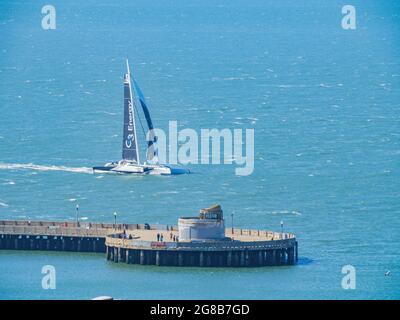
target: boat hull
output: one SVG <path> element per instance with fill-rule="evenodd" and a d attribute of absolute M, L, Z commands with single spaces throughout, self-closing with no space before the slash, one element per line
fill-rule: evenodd
<path fill-rule="evenodd" d="M 138 165 L 128 164 L 126 165 L 99 166 L 92 168 L 94 173 L 106 173 L 129 174 L 136 174 L 143 175 L 147 174 L 152 175 L 172 175 L 189 174 L 190 172 L 189 170 L 182 168 L 177 168 L 171 167 L 164 165 Z"/>
<path fill-rule="evenodd" d="M 92 167 L 93 172 L 97 173 L 97 172 L 101 173 L 99 172 L 107 172 L 111 171 L 112 167 L 100 166 L 95 166 L 97 167 Z"/>

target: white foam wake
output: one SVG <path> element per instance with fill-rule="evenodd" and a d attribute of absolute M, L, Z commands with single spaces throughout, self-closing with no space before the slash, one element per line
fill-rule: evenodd
<path fill-rule="evenodd" d="M 14 164 L 0 163 L 0 169 L 5 170 L 13 170 L 26 169 L 30 170 L 47 171 L 63 171 L 68 172 L 81 173 L 92 174 L 93 172 L 92 168 L 84 167 L 74 167 L 58 166 L 52 165 L 48 166 L 42 165 L 36 165 L 31 163 L 25 164 Z"/>

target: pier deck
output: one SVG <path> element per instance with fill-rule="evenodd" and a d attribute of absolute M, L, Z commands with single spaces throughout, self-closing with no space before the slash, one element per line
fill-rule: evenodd
<path fill-rule="evenodd" d="M 118 262 L 174 266 L 210 266 L 233 267 L 245 267 L 273 265 L 286 265 L 295 264 L 298 258 L 296 237 L 292 234 L 259 230 L 237 229 L 225 229 L 226 240 L 222 241 L 173 241 L 173 236 L 178 237 L 178 226 L 168 225 L 128 224 L 112 224 L 81 222 L 79 224 L 72 222 L 32 221 L 0 221 L 0 249 L 17 250 L 37 250 L 60 251 L 93 252 L 106 253 L 107 260 Z M 163 235 L 163 241 L 157 241 L 157 234 Z"/>

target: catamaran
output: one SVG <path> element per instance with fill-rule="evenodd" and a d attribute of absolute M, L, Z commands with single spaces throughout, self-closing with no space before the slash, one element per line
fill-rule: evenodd
<path fill-rule="evenodd" d="M 131 76 L 128 59 L 126 60 L 127 72 L 124 76 L 124 114 L 123 135 L 122 160 L 108 163 L 103 166 L 92 167 L 94 172 L 101 172 L 129 174 L 144 174 L 171 175 L 189 173 L 189 170 L 182 168 L 176 168 L 163 164 L 158 163 L 157 147 L 156 146 L 157 138 L 154 134 L 153 130 L 154 128 L 144 96 L 135 80 L 131 81 Z M 141 163 L 136 128 L 136 114 L 140 121 L 137 105 L 140 105 L 146 120 L 149 133 L 147 144 L 146 162 Z"/>

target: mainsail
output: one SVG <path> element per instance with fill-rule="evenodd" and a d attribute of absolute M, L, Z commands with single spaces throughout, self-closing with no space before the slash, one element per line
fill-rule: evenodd
<path fill-rule="evenodd" d="M 154 134 L 154 128 L 148 108 L 143 94 L 140 88 L 135 80 L 133 78 L 133 82 L 134 90 L 142 108 L 147 124 L 149 132 L 148 133 L 147 141 L 148 145 L 147 146 L 146 161 L 150 163 L 158 163 L 158 151 L 156 146 L 157 138 Z"/>
<path fill-rule="evenodd" d="M 127 72 L 124 77 L 124 115 L 123 136 L 122 159 L 126 160 L 130 160 L 134 161 L 139 164 L 140 162 L 139 156 L 135 122 L 135 117 L 131 85 L 131 78 L 128 60 L 127 61 Z"/>

